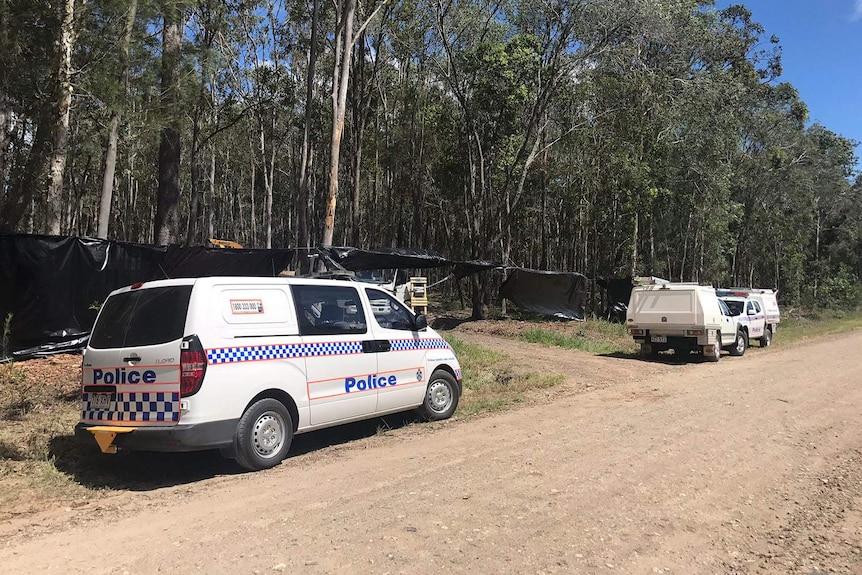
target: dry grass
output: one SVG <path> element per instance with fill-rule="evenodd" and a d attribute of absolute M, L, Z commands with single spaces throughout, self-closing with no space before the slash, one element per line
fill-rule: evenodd
<path fill-rule="evenodd" d="M 529 395 L 537 390 L 550 388 L 562 382 L 564 377 L 558 374 L 542 374 L 524 371 L 515 366 L 505 354 L 477 345 L 464 342 L 449 333 L 444 336 L 456 353 L 462 368 L 464 390 L 458 410 L 459 415 L 471 415 L 488 411 L 495 411 L 525 401 Z"/>
<path fill-rule="evenodd" d="M 559 347 L 567 349 L 575 349 L 600 354 L 623 353 L 633 353 L 637 350 L 631 337 L 627 332 L 624 325 L 610 322 L 600 319 L 591 319 L 583 322 L 532 318 L 534 319 L 493 319 L 460 323 L 459 330 L 481 333 L 521 340 L 553 347 Z"/>
<path fill-rule="evenodd" d="M 85 497 L 88 490 L 80 486 L 73 475 L 59 470 L 56 464 L 56 447 L 67 439 L 79 417 L 77 368 L 81 358 L 55 358 L 24 363 L 7 363 L 0 366 L 0 491 L 0 510 L 23 509 L 30 503 L 37 507 L 45 500 L 67 500 Z M 66 451 L 66 457 L 76 455 L 74 448 Z M 0 513 L 1 520 L 5 513 Z"/>

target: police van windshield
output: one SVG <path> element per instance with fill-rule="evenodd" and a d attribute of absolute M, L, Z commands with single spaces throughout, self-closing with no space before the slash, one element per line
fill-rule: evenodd
<path fill-rule="evenodd" d="M 744 306 L 744 302 L 740 301 L 728 300 L 723 300 L 726 304 L 730 311 L 732 316 L 737 316 L 743 313 Z"/>
<path fill-rule="evenodd" d="M 94 327 L 89 344 L 91 348 L 100 349 L 154 345 L 170 342 L 182 338 L 191 293 L 193 285 L 184 285 L 134 290 L 114 295 L 105 302 Z"/>

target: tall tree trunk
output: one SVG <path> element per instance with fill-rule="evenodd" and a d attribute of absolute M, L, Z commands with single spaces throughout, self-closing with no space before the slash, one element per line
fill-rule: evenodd
<path fill-rule="evenodd" d="M 52 138 L 53 146 L 49 163 L 47 186 L 48 203 L 47 208 L 46 229 L 49 234 L 57 235 L 61 234 L 62 188 L 68 149 L 68 135 L 72 93 L 71 76 L 71 56 L 75 40 L 74 19 L 74 8 L 75 0 L 65 0 L 62 4 L 62 10 L 58 55 L 56 112 Z"/>
<path fill-rule="evenodd" d="M 114 110 L 109 123 L 108 139 L 106 151 L 98 220 L 98 224 L 96 237 L 105 239 L 108 237 L 115 171 L 117 156 L 118 136 L 121 117 L 119 110 Z"/>
<path fill-rule="evenodd" d="M 332 90 L 332 104 L 333 116 L 330 151 L 329 181 L 322 242 L 322 246 L 328 247 L 332 245 L 334 230 L 334 222 L 337 199 L 339 188 L 338 178 L 341 140 L 343 133 L 346 108 L 346 99 L 351 61 L 350 53 L 353 40 L 353 27 L 356 5 L 356 0 L 342 0 L 339 9 L 338 30 L 333 71 Z"/>
<path fill-rule="evenodd" d="M 265 244 L 266 249 L 272 249 L 272 217 L 274 168 L 276 160 L 276 145 L 272 144 L 272 149 L 268 152 L 266 148 L 266 141 L 263 126 L 261 123 L 260 134 L 260 146 L 262 157 L 262 171 L 264 180 L 265 198 L 264 212 Z"/>
<path fill-rule="evenodd" d="M 108 140 L 106 152 L 97 231 L 97 238 L 108 238 L 116 161 L 117 157 L 117 144 L 122 112 L 120 102 L 113 107 L 109 127 Z M 128 70 L 130 42 L 136 16 L 137 0 L 131 0 L 126 21 L 120 61 L 121 71 L 121 80 L 124 96 L 129 97 L 129 74 Z"/>
<path fill-rule="evenodd" d="M 251 247 L 257 248 L 256 205 L 255 201 L 256 179 L 256 161 L 252 150 L 250 165 L 251 172 L 250 175 L 250 223 Z"/>
<path fill-rule="evenodd" d="M 365 88 L 364 81 L 365 38 L 364 33 L 359 35 L 356 51 L 352 53 L 356 60 L 356 73 L 354 89 L 351 95 L 351 107 L 353 123 L 353 152 L 351 160 L 352 184 L 352 197 L 350 215 L 350 241 L 352 246 L 359 247 L 360 194 L 362 142 L 366 118 L 363 108 L 363 96 L 362 92 Z"/>
<path fill-rule="evenodd" d="M 35 209 L 34 192 L 38 186 L 43 174 L 48 156 L 51 136 L 52 116 L 50 107 L 43 107 L 40 111 L 38 122 L 35 132 L 32 136 L 32 143 L 26 161 L 21 160 L 22 165 L 10 174 L 10 186 L 6 191 L 0 211 L 0 227 L 1 231 L 15 232 L 27 208 L 31 207 L 28 228 L 30 234 L 34 232 L 33 218 Z"/>
<path fill-rule="evenodd" d="M 0 190 L 6 190 L 6 187 L 10 163 L 7 160 L 9 153 L 10 144 L 15 131 L 15 117 L 11 100 L 6 94 L 0 91 Z"/>
<path fill-rule="evenodd" d="M 634 278 L 637 274 L 638 264 L 638 248 L 639 226 L 639 215 L 636 208 L 635 210 L 633 222 L 631 257 L 629 275 Z"/>
<path fill-rule="evenodd" d="M 317 56 L 317 40 L 318 28 L 319 0 L 313 0 L 313 7 L 311 36 L 308 53 L 308 67 L 307 71 L 304 128 L 301 156 L 299 192 L 296 203 L 297 221 L 296 244 L 297 248 L 306 248 L 310 247 L 309 229 L 308 225 L 309 183 L 311 167 L 311 155 L 310 136 L 313 110 L 314 78 Z"/>
<path fill-rule="evenodd" d="M 163 245 L 177 244 L 179 236 L 179 215 L 181 142 L 178 116 L 180 112 L 179 79 L 179 69 L 182 38 L 180 26 L 181 11 L 173 0 L 166 0 L 163 4 L 163 17 L 164 23 L 161 80 L 161 102 L 166 121 L 161 130 L 158 164 L 158 194 L 154 225 L 154 236 L 158 244 Z"/>
<path fill-rule="evenodd" d="M 210 156 L 209 191 L 208 197 L 207 216 L 207 238 L 214 238 L 214 227 L 215 201 L 215 196 L 216 186 L 215 182 L 216 172 L 216 160 L 215 147 L 211 145 Z"/>

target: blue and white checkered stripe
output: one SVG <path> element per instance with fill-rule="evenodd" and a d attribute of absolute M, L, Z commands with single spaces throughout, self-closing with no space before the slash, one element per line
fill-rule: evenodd
<path fill-rule="evenodd" d="M 430 349 L 450 349 L 448 344 L 443 338 L 429 338 L 425 339 L 404 339 L 390 340 L 391 350 L 396 351 L 421 350 Z"/>
<path fill-rule="evenodd" d="M 462 378 L 462 373 L 461 369 L 455 369 L 455 371 L 456 379 L 461 380 Z"/>
<path fill-rule="evenodd" d="M 117 394 L 111 401 L 111 409 L 106 411 L 90 409 L 90 394 L 84 392 L 83 399 L 82 419 L 92 421 L 137 422 L 179 422 L 180 408 L 179 404 L 180 396 L 179 392 L 134 392 L 136 393 Z"/>
<path fill-rule="evenodd" d="M 267 360 L 326 356 L 347 355 L 363 353 L 362 341 L 343 341 L 341 342 L 321 342 L 290 344 L 264 345 L 208 349 L 206 353 L 209 365 Z M 448 343 L 441 338 L 428 338 L 426 339 L 402 339 L 390 340 L 391 351 L 397 351 L 439 349 L 449 349 Z"/>
<path fill-rule="evenodd" d="M 346 355 L 362 353 L 362 341 L 348 341 L 346 342 L 326 342 L 249 346 L 229 348 L 219 348 L 207 350 L 207 359 L 209 364 L 220 364 L 253 361 L 339 355 Z"/>

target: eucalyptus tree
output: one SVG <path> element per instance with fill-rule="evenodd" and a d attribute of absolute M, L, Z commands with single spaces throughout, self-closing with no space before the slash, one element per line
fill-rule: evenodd
<path fill-rule="evenodd" d="M 75 0 L 65 0 L 57 3 L 58 17 L 60 24 L 58 36 L 55 73 L 56 97 L 52 133 L 52 143 L 48 169 L 47 186 L 47 213 L 46 232 L 58 236 L 61 231 L 63 181 L 68 150 L 69 126 L 72 98 L 72 54 L 74 47 L 76 34 L 75 25 Z"/>
<path fill-rule="evenodd" d="M 160 109 L 162 120 L 158 158 L 158 187 L 157 202 L 154 223 L 154 238 L 159 245 L 169 245 L 178 243 L 180 221 L 179 206 L 181 190 L 180 186 L 182 109 L 181 86 L 182 29 L 186 15 L 186 7 L 183 2 L 176 0 L 161 0 L 160 6 L 162 18 L 162 49 L 160 79 Z"/>
<path fill-rule="evenodd" d="M 372 8 L 354 33 L 354 26 L 357 10 L 357 0 L 335 0 L 335 25 L 331 89 L 332 107 L 332 117 L 330 143 L 328 188 L 324 210 L 324 218 L 321 245 L 331 247 L 334 233 L 336 207 L 339 190 L 339 172 L 341 145 L 345 122 L 348 86 L 352 61 L 351 54 L 354 46 L 367 26 L 388 0 L 384 0 Z"/>
<path fill-rule="evenodd" d="M 0 228 L 6 231 L 27 230 L 32 232 L 41 231 L 44 201 L 35 191 L 44 189 L 41 184 L 49 156 L 52 123 L 56 109 L 55 86 L 52 81 L 58 56 L 55 42 L 60 26 L 56 11 L 49 2 L 25 0 L 9 0 L 0 4 L 0 190 Z M 29 209 L 30 223 L 21 227 L 21 220 Z"/>
<path fill-rule="evenodd" d="M 110 105 L 111 111 L 110 116 L 102 182 L 97 232 L 96 236 L 100 238 L 107 238 L 110 224 L 112 201 L 115 181 L 115 172 L 117 160 L 119 133 L 123 110 L 123 104 L 130 96 L 130 48 L 137 12 L 138 0 L 130 0 L 125 16 L 121 43 L 117 74 L 121 88 L 122 98 Z"/>

